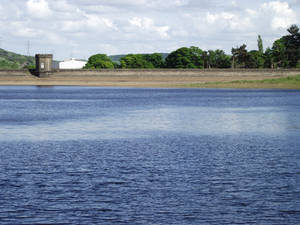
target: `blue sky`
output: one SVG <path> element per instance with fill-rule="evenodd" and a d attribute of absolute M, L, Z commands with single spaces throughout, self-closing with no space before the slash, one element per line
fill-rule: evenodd
<path fill-rule="evenodd" d="M 228 54 L 232 48 L 245 43 L 251 49 L 257 49 L 257 35 L 261 34 L 265 47 L 270 46 L 274 40 L 286 34 L 286 29 L 292 24 L 300 24 L 300 0 L 282 0 L 278 1 L 258 0 L 247 1 L 243 0 L 230 0 L 226 1 L 216 0 L 0 0 L 0 47 L 5 49 L 27 55 L 27 43 L 30 43 L 30 54 L 41 53 L 53 53 L 55 58 L 60 60 L 72 57 L 79 58 L 86 58 L 95 53 L 115 54 L 165 52 L 170 52 L 184 46 L 197 46 L 205 50 L 212 49 L 224 49 Z"/>

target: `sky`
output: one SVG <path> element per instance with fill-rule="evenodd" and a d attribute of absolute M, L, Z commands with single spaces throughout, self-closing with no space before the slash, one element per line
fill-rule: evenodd
<path fill-rule="evenodd" d="M 248 50 L 257 49 L 257 36 L 261 34 L 265 48 L 271 46 L 274 41 L 287 33 L 286 29 L 292 24 L 300 24 L 300 0 L 197 0 L 0 0 L 0 48 L 26 55 L 33 55 L 37 53 L 53 53 L 55 59 L 60 60 L 71 58 L 87 59 L 91 55 L 100 53 L 110 55 L 119 54 L 165 52 L 170 52 L 182 47 L 196 46 L 204 50 L 224 49 L 227 54 L 231 53 L 231 48 L 246 44 Z"/>

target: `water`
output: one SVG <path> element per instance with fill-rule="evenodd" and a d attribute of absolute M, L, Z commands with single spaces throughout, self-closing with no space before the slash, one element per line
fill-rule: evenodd
<path fill-rule="evenodd" d="M 264 224 L 300 224 L 300 91 L 282 90 L 148 89 L 131 89 L 68 87 L 0 87 L 0 224 Z"/>

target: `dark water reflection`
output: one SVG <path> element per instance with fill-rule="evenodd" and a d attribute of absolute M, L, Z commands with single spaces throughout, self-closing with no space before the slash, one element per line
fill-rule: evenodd
<path fill-rule="evenodd" d="M 32 87 L 0 87 L 0 224 L 205 224 L 297 224 L 300 220 L 300 138 L 300 91 L 251 90 L 123 89 L 101 88 L 56 87 L 47 89 Z"/>

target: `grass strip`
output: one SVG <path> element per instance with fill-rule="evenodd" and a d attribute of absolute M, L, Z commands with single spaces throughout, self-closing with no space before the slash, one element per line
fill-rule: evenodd
<path fill-rule="evenodd" d="M 186 87 L 197 88 L 268 88 L 289 89 L 300 89 L 300 75 L 295 75 L 297 76 L 290 76 L 286 77 L 269 79 L 257 80 L 238 80 L 226 82 L 216 82 L 196 83 L 186 85 Z"/>

